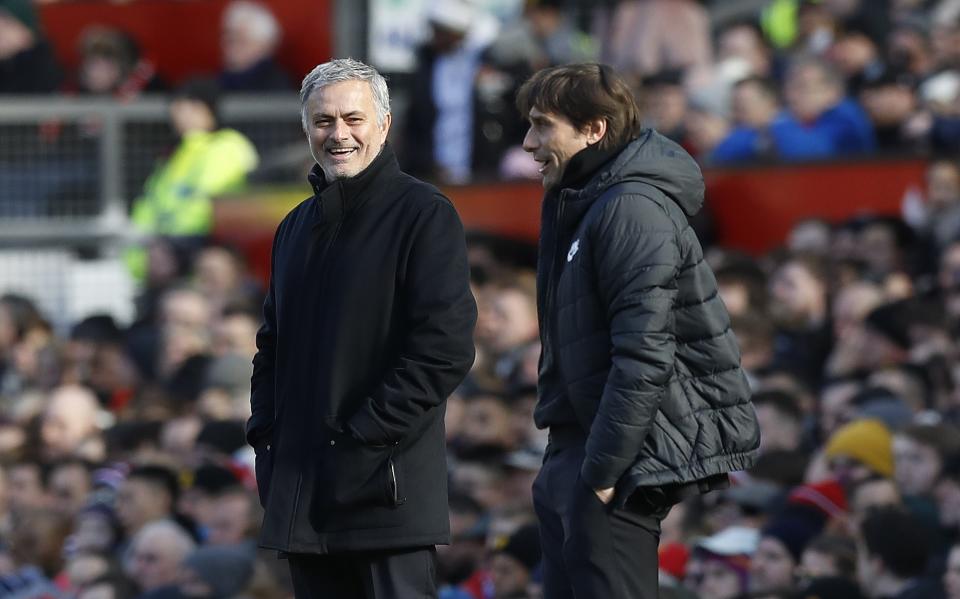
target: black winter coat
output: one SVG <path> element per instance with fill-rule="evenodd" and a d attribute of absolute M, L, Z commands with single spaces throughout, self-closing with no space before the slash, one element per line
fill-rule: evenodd
<path fill-rule="evenodd" d="M 541 395 L 535 417 L 540 427 L 580 427 L 587 438 L 581 477 L 595 489 L 617 487 L 616 496 L 623 499 L 640 486 L 655 487 L 703 480 L 751 466 L 759 448 L 759 429 L 728 315 L 688 218 L 703 206 L 703 180 L 697 164 L 679 145 L 648 129 L 593 174 L 581 190 L 562 189 L 545 197 L 538 278 L 543 351 L 539 386 Z"/>
<path fill-rule="evenodd" d="M 326 183 L 318 166 L 309 177 L 316 193 L 289 213 L 279 225 L 273 245 L 271 280 L 264 306 L 264 323 L 258 333 L 247 438 L 257 451 L 257 479 L 265 509 L 260 546 L 295 553 L 321 553 L 434 545 L 449 541 L 443 403 L 473 365 L 476 306 L 471 294 L 463 228 L 454 207 L 437 189 L 401 172 L 389 144 L 366 170 L 354 178 Z"/>

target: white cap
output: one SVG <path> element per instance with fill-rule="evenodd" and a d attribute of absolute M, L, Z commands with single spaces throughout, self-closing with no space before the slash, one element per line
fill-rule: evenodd
<path fill-rule="evenodd" d="M 723 556 L 744 555 L 752 555 L 756 549 L 761 535 L 757 529 L 741 526 L 731 526 L 717 533 L 698 542 L 696 546 L 715 554 Z"/>
<path fill-rule="evenodd" d="M 920 88 L 920 95 L 925 101 L 945 104 L 949 104 L 955 101 L 960 91 L 960 75 L 953 71 L 945 71 L 932 77 L 922 84 Z"/>
<path fill-rule="evenodd" d="M 471 28 L 475 16 L 473 8 L 470 3 L 465 0 L 434 0 L 428 14 L 428 20 L 431 22 L 451 30 L 465 33 Z"/>

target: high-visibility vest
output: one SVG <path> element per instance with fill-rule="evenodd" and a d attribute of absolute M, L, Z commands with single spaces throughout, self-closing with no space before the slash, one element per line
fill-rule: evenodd
<path fill-rule="evenodd" d="M 187 133 L 171 157 L 159 166 L 146 182 L 143 195 L 135 201 L 132 214 L 133 224 L 139 232 L 167 236 L 187 236 L 208 234 L 212 227 L 212 196 L 236 190 L 245 184 L 247 175 L 257 166 L 258 158 L 255 148 L 245 136 L 233 129 L 221 129 L 213 132 L 198 131 Z"/>
<path fill-rule="evenodd" d="M 187 133 L 173 154 L 155 170 L 146 182 L 143 195 L 134 202 L 131 218 L 135 229 L 141 234 L 179 237 L 207 235 L 212 227 L 212 197 L 241 188 L 246 182 L 247 175 L 257 166 L 258 156 L 253 144 L 243 135 L 234 129 L 221 129 L 213 132 L 197 131 Z M 124 260 L 135 281 L 144 282 L 147 268 L 147 253 L 144 247 L 130 247 L 124 253 Z"/>
<path fill-rule="evenodd" d="M 766 37 L 775 48 L 781 49 L 790 47 L 795 42 L 798 32 L 798 16 L 799 0 L 772 0 L 763 10 L 761 16 L 761 26 Z"/>

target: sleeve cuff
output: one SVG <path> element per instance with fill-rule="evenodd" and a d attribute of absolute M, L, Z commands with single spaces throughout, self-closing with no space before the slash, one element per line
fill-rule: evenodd
<path fill-rule="evenodd" d="M 584 462 L 580 473 L 581 479 L 590 486 L 593 490 L 605 489 L 615 487 L 621 475 L 611 472 L 609 468 L 605 468 L 600 466 L 588 458 Z"/>

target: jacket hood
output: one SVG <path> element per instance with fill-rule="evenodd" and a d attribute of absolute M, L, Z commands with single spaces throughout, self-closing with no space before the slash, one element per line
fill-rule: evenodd
<path fill-rule="evenodd" d="M 638 181 L 655 186 L 680 206 L 690 218 L 700 211 L 704 202 L 704 182 L 700 168 L 693 158 L 678 144 L 652 129 L 645 129 L 638 138 L 628 144 L 584 189 L 584 194 L 596 197 L 612 185 L 628 181 Z"/>

